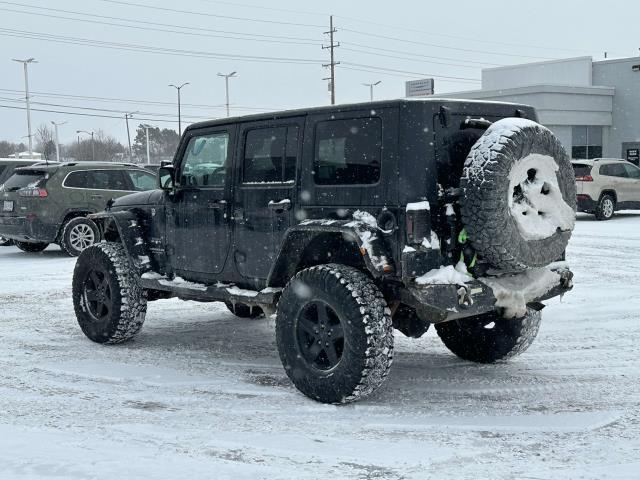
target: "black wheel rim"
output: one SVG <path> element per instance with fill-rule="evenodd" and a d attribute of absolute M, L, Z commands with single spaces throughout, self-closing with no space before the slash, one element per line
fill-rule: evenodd
<path fill-rule="evenodd" d="M 308 365 L 318 370 L 326 371 L 334 368 L 340 363 L 344 350 L 344 332 L 342 323 L 336 312 L 325 302 L 316 300 L 306 304 L 299 313 L 296 324 L 296 335 L 301 356 Z"/>
<path fill-rule="evenodd" d="M 98 270 L 90 270 L 84 283 L 84 296 L 88 311 L 94 320 L 101 321 L 108 319 L 112 311 L 113 303 L 112 294 L 107 275 L 104 271 Z"/>

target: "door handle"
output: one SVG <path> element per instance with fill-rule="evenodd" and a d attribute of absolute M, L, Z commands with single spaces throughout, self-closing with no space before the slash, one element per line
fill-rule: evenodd
<path fill-rule="evenodd" d="M 291 203 L 290 199 L 282 199 L 284 200 L 276 201 L 270 200 L 267 206 L 270 210 L 277 212 L 283 212 L 291 209 Z"/>
<path fill-rule="evenodd" d="M 208 204 L 207 207 L 211 209 L 225 209 L 227 205 L 227 201 L 223 200 L 219 200 Z"/>
<path fill-rule="evenodd" d="M 101 195 L 90 195 L 90 198 L 95 199 L 100 199 L 104 197 Z"/>

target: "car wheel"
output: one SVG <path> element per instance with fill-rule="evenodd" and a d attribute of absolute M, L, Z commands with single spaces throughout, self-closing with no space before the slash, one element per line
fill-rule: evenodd
<path fill-rule="evenodd" d="M 262 308 L 255 306 L 251 306 L 240 303 L 233 303 L 225 300 L 225 304 L 229 311 L 239 318 L 246 318 L 251 319 L 260 317 L 263 313 Z"/>
<path fill-rule="evenodd" d="M 83 217 L 78 217 L 67 221 L 63 227 L 60 242 L 61 249 L 70 256 L 79 256 L 81 252 L 90 246 L 100 241 L 100 232 L 98 226 L 90 219 Z"/>
<path fill-rule="evenodd" d="M 44 250 L 48 247 L 49 243 L 37 242 L 23 242 L 15 241 L 14 244 L 21 250 L 25 252 L 32 253 L 36 253 L 40 252 Z"/>
<path fill-rule="evenodd" d="M 145 318 L 147 306 L 146 292 L 140 286 L 136 275 L 122 244 L 102 242 L 86 248 L 79 256 L 74 271 L 72 285 L 72 296 L 77 320 L 84 334 L 94 342 L 112 344 L 125 342 L 137 334 L 141 328 Z"/>
<path fill-rule="evenodd" d="M 531 345 L 537 335 L 541 321 L 541 312 L 529 308 L 523 318 L 503 318 L 499 312 L 493 312 L 475 317 L 456 320 L 435 324 L 436 332 L 449 350 L 462 359 L 480 363 L 491 363 L 513 357 L 522 353 Z"/>
<path fill-rule="evenodd" d="M 614 214 L 615 210 L 615 200 L 613 196 L 609 194 L 605 194 L 599 200 L 595 214 L 597 220 L 608 220 L 612 218 Z"/>
<path fill-rule="evenodd" d="M 13 244 L 13 241 L 10 239 L 3 237 L 0 236 L 0 246 L 9 246 Z"/>
<path fill-rule="evenodd" d="M 276 340 L 280 357 L 287 374 L 297 388 L 308 397 L 324 403 L 345 403 L 353 401 L 372 393 L 382 384 L 388 373 L 393 358 L 393 331 L 391 313 L 381 292 L 368 276 L 354 268 L 342 265 L 330 264 L 311 267 L 298 273 L 286 286 L 278 303 L 276 323 Z"/>

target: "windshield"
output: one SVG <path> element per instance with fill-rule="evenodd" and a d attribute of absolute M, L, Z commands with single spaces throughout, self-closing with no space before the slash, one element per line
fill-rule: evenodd
<path fill-rule="evenodd" d="M 28 170 L 30 171 L 23 171 L 15 172 L 5 183 L 3 187 L 5 191 L 14 191 L 26 187 L 36 187 L 41 186 L 42 182 L 47 178 L 46 172 Z"/>

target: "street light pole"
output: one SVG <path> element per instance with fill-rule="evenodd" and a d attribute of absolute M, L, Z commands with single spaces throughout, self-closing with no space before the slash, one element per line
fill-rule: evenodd
<path fill-rule="evenodd" d="M 11 59 L 16 62 L 22 63 L 24 67 L 25 89 L 25 95 L 27 115 L 28 129 L 28 136 L 29 154 L 30 158 L 33 158 L 33 151 L 32 132 L 31 127 L 30 104 L 30 99 L 28 83 L 28 63 L 37 63 L 37 61 L 33 58 L 23 60 L 17 59 Z"/>
<path fill-rule="evenodd" d="M 172 84 L 168 86 L 173 87 L 177 90 L 178 104 L 178 109 L 179 137 L 181 137 L 181 89 L 185 86 L 191 84 L 188 82 L 186 82 L 179 86 Z"/>
<path fill-rule="evenodd" d="M 233 71 L 232 73 L 226 74 L 218 73 L 218 76 L 226 78 L 225 79 L 225 83 L 226 109 L 226 114 L 228 118 L 230 115 L 229 88 L 229 78 L 233 77 L 235 76 L 237 72 Z"/>
<path fill-rule="evenodd" d="M 64 122 L 57 123 L 53 121 L 50 122 L 54 125 L 55 133 L 56 154 L 56 161 L 60 163 L 60 152 L 59 143 L 58 126 L 68 123 L 66 121 Z"/>
<path fill-rule="evenodd" d="M 147 160 L 147 164 L 150 164 L 150 153 L 149 134 L 149 128 L 152 128 L 148 125 L 143 125 L 144 129 L 145 127 L 146 135 L 146 148 Z"/>
<path fill-rule="evenodd" d="M 92 131 L 90 132 L 81 130 L 77 130 L 76 133 L 79 134 L 79 133 L 83 133 L 87 134 L 91 136 L 92 152 L 92 160 L 95 161 L 95 150 L 94 133 L 96 132 Z"/>
<path fill-rule="evenodd" d="M 127 130 L 128 144 L 129 161 L 132 162 L 132 153 L 130 136 L 130 132 L 128 120 L 133 117 L 134 114 L 139 112 L 135 111 L 137 112 L 125 113 L 125 118 Z"/>
<path fill-rule="evenodd" d="M 370 90 L 370 101 L 373 102 L 373 92 L 374 86 L 380 85 L 381 81 L 378 81 L 374 83 L 364 83 L 361 85 L 368 86 Z"/>

